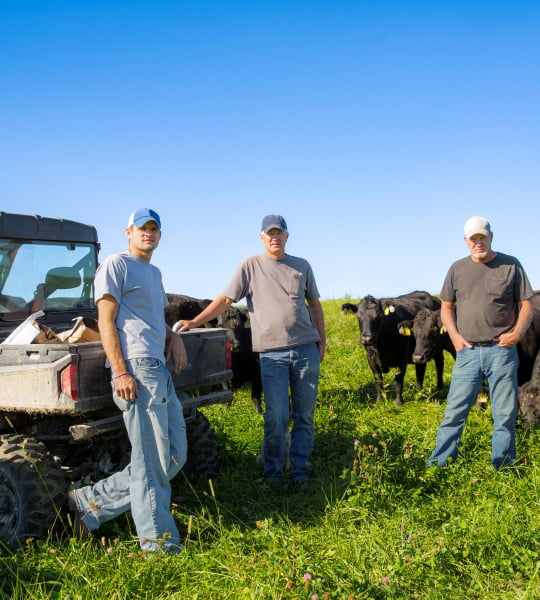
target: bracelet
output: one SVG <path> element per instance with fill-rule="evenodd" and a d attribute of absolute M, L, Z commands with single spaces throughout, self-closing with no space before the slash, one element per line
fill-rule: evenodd
<path fill-rule="evenodd" d="M 115 380 L 126 375 L 130 375 L 130 373 L 128 372 L 124 372 L 114 376 L 113 379 Z"/>

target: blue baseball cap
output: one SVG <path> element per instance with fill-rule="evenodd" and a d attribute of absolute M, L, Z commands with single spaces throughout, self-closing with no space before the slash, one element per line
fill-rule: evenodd
<path fill-rule="evenodd" d="M 134 225 L 139 228 L 143 227 L 147 222 L 151 221 L 155 221 L 159 229 L 161 229 L 161 223 L 159 215 L 153 210 L 148 208 L 143 208 L 135 211 L 130 215 L 128 223 L 128 227 Z"/>
<path fill-rule="evenodd" d="M 266 233 L 273 228 L 276 228 L 284 232 L 287 232 L 287 225 L 285 219 L 280 215 L 268 215 L 263 218 L 261 228 L 262 233 Z"/>

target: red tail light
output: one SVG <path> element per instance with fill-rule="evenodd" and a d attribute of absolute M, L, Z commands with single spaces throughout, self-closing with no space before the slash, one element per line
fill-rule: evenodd
<path fill-rule="evenodd" d="M 79 400 L 78 373 L 78 364 L 72 363 L 62 370 L 60 376 L 62 393 L 66 395 L 73 400 Z"/>
<path fill-rule="evenodd" d="M 226 350 L 226 368 L 228 369 L 232 369 L 232 344 L 228 341 L 227 340 L 225 344 Z"/>

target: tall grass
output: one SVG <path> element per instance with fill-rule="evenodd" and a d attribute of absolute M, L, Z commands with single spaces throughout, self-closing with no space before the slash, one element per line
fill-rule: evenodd
<path fill-rule="evenodd" d="M 404 390 L 405 406 L 395 408 L 390 375 L 387 379 L 388 399 L 380 405 L 374 402 L 375 390 L 363 349 L 359 347 L 357 320 L 344 318 L 339 311 L 341 300 L 324 301 L 329 343 L 321 378 L 313 465 L 315 476 L 310 493 L 267 490 L 261 482 L 260 450 L 263 418 L 253 412 L 248 389 L 238 392 L 232 405 L 204 409 L 219 435 L 223 457 L 220 475 L 212 481 L 189 482 L 180 476 L 174 481 L 174 512 L 184 539 L 184 552 L 178 556 L 147 556 L 139 550 L 129 515 L 104 525 L 96 536 L 84 543 L 68 537 L 32 541 L 15 553 L 0 555 L 0 598 L 29 599 L 45 598 L 268 599 L 356 599 L 411 598 L 434 599 L 513 599 L 540 598 L 539 431 L 518 427 L 519 466 L 514 474 L 497 473 L 490 464 L 491 409 L 472 410 L 464 433 L 459 460 L 450 469 L 425 469 L 425 460 L 432 449 L 444 406 L 445 392 L 436 395 L 434 368 L 429 365 L 424 391 L 416 391 L 411 367 Z M 453 359 L 448 356 L 444 378 L 448 384 Z"/>

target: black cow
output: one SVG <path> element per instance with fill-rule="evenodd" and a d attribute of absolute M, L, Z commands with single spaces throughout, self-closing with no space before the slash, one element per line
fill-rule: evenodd
<path fill-rule="evenodd" d="M 535 291 L 532 300 L 534 312 L 532 322 L 524 335 L 518 345 L 518 351 L 520 363 L 518 369 L 519 401 L 519 409 L 525 420 L 528 425 L 540 425 L 540 419 L 540 303 L 540 291 Z"/>
<path fill-rule="evenodd" d="M 437 362 L 436 354 L 445 350 L 449 352 L 455 357 L 455 350 L 447 333 L 444 329 L 440 317 L 440 311 L 431 311 L 424 309 L 417 313 L 413 321 L 405 321 L 399 324 L 400 333 L 407 335 L 407 327 L 414 335 L 416 345 L 413 354 L 413 362 L 422 361 L 426 362 L 432 358 Z M 519 359 L 518 374 L 518 384 L 520 388 L 520 406 L 523 398 L 527 397 L 527 413 L 532 413 L 534 418 L 534 406 L 535 387 L 540 387 L 540 380 L 536 383 L 531 383 L 526 389 L 522 389 L 533 378 L 533 373 L 537 359 L 540 346 L 540 291 L 536 291 L 532 298 L 534 312 L 531 324 L 518 344 L 517 348 Z M 540 403 L 540 394 L 538 402 Z"/>
<path fill-rule="evenodd" d="M 261 402 L 262 396 L 262 386 L 260 370 L 259 355 L 252 350 L 251 332 L 247 310 L 231 306 L 215 319 L 208 322 L 206 326 L 221 327 L 227 330 L 227 340 L 231 345 L 232 353 L 233 389 L 237 389 L 246 383 L 250 383 L 253 403 L 257 412 L 262 412 Z M 189 320 L 201 313 L 211 302 L 211 300 L 194 298 L 189 296 L 173 294 L 166 294 L 170 303 L 165 309 L 165 319 L 170 328 L 179 320 Z"/>
<path fill-rule="evenodd" d="M 203 311 L 212 301 L 208 299 L 199 299 L 184 295 L 172 294 L 167 293 L 167 297 L 169 301 L 169 305 L 165 309 L 165 319 L 167 324 L 171 327 L 179 320 L 188 320 L 192 319 Z M 217 319 L 211 322 L 211 326 L 217 326 Z"/>
<path fill-rule="evenodd" d="M 413 320 L 405 320 L 398 324 L 398 330 L 401 335 L 414 337 L 415 345 L 412 354 L 412 360 L 414 364 L 425 364 L 430 360 L 434 360 L 436 366 L 437 380 L 437 390 L 443 390 L 444 350 L 448 351 L 455 359 L 456 353 L 455 349 L 447 332 L 442 323 L 440 313 L 440 309 L 435 310 L 423 308 L 415 315 Z"/>
<path fill-rule="evenodd" d="M 533 370 L 540 346 L 540 291 L 535 291 L 532 298 L 532 304 L 534 312 L 532 322 L 518 344 L 517 348 L 519 357 L 518 376 L 518 385 L 523 385 L 531 379 Z"/>
<path fill-rule="evenodd" d="M 403 404 L 402 393 L 403 381 L 408 363 L 413 363 L 412 356 L 414 345 L 414 339 L 411 335 L 406 337 L 399 334 L 397 325 L 404 320 L 412 320 L 418 311 L 423 308 L 440 309 L 440 302 L 428 293 L 423 291 L 417 291 L 394 298 L 387 298 L 377 299 L 369 295 L 357 304 L 344 303 L 341 308 L 345 314 L 356 313 L 360 330 L 360 342 L 366 349 L 368 363 L 374 375 L 377 389 L 377 401 L 382 402 L 383 373 L 387 373 L 391 368 L 398 368 L 397 374 L 394 379 L 395 401 L 399 407 Z M 426 365 L 421 363 L 415 363 L 417 387 L 422 387 L 426 369 Z"/>
<path fill-rule="evenodd" d="M 246 383 L 250 383 L 252 400 L 257 413 L 262 413 L 262 382 L 260 368 L 259 352 L 253 352 L 251 328 L 247 309 L 235 307 L 231 307 L 218 317 L 218 326 L 223 327 L 233 333 L 234 341 L 232 345 L 232 362 L 233 378 L 232 382 L 233 388 L 237 389 Z"/>
<path fill-rule="evenodd" d="M 519 411 L 523 416 L 527 425 L 531 426 L 536 425 L 540 425 L 540 353 L 538 353 L 534 364 L 530 380 L 519 387 Z"/>

